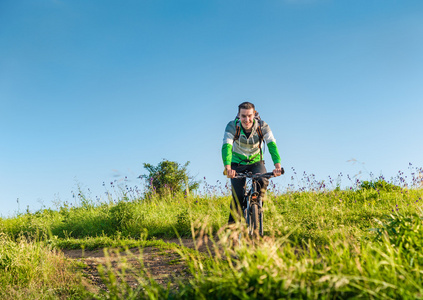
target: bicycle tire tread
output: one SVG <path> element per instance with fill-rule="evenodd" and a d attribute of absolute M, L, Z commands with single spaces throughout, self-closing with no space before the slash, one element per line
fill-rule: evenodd
<path fill-rule="evenodd" d="M 260 226 L 259 223 L 259 213 L 258 209 L 259 209 L 257 204 L 253 204 L 251 208 L 252 210 L 252 214 L 251 219 L 252 217 L 252 227 L 253 231 L 252 233 L 254 237 L 258 237 L 259 233 Z"/>

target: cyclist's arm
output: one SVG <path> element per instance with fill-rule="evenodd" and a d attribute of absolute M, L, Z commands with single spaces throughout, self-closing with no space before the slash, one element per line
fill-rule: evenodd
<path fill-rule="evenodd" d="M 269 126 L 266 122 L 263 122 L 262 129 L 263 134 L 263 138 L 267 145 L 274 164 L 281 163 L 281 159 L 279 153 L 278 148 L 276 144 L 276 139 L 275 139 L 271 130 Z"/>
<path fill-rule="evenodd" d="M 234 170 L 231 169 L 232 155 L 232 151 L 234 135 L 234 126 L 233 122 L 229 122 L 225 130 L 224 139 L 223 137 L 222 154 L 222 158 L 225 169 L 225 170 L 224 174 L 229 178 L 233 178 L 236 174 Z"/>
<path fill-rule="evenodd" d="M 224 174 L 229 178 L 234 178 L 236 175 L 236 171 L 231 168 L 231 165 L 225 165 L 225 169 Z"/>
<path fill-rule="evenodd" d="M 225 170 L 224 174 L 229 178 L 234 178 L 234 177 L 236 174 L 234 170 L 233 171 L 231 167 L 232 153 L 232 145 L 228 144 L 224 144 L 222 147 L 222 157 L 225 169 Z"/>
<path fill-rule="evenodd" d="M 276 164 L 279 164 L 280 166 L 281 160 L 278 148 L 275 141 L 274 141 L 267 144 L 272 160 L 276 167 Z"/>
<path fill-rule="evenodd" d="M 273 135 L 272 131 L 267 123 L 263 122 L 263 131 L 264 139 L 267 145 L 273 162 L 275 166 L 275 168 L 273 171 L 274 176 L 280 176 L 282 173 L 281 160 L 278 148 L 276 144 L 276 140 Z"/>
<path fill-rule="evenodd" d="M 276 177 L 282 175 L 282 168 L 280 163 L 276 163 L 275 165 L 275 169 L 273 171 L 274 176 Z"/>
<path fill-rule="evenodd" d="M 227 165 L 231 166 L 232 156 L 232 144 L 226 143 L 222 145 L 222 157 L 223 163 L 225 167 L 225 169 Z"/>

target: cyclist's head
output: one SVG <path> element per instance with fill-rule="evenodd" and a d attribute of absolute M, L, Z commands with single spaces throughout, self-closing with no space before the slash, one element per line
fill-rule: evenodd
<path fill-rule="evenodd" d="M 252 128 L 254 122 L 255 110 L 254 104 L 253 104 L 249 102 L 244 102 L 239 105 L 238 118 L 239 118 L 244 129 L 248 130 Z"/>
<path fill-rule="evenodd" d="M 241 110 L 242 109 L 253 109 L 254 113 L 255 111 L 255 107 L 253 103 L 248 102 L 245 102 L 241 103 L 238 107 L 238 114 Z"/>

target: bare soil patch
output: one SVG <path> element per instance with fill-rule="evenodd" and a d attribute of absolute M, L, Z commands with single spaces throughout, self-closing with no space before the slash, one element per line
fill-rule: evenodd
<path fill-rule="evenodd" d="M 155 281 L 165 287 L 169 284 L 173 288 L 177 288 L 177 282 L 188 278 L 187 266 L 176 251 L 171 249 L 164 249 L 156 247 L 146 247 L 142 249 L 133 248 L 128 251 L 119 252 L 116 250 L 110 250 L 105 253 L 104 249 L 90 250 L 84 250 L 80 249 L 74 250 L 62 250 L 64 254 L 67 258 L 74 259 L 84 264 L 82 271 L 87 281 L 86 286 L 92 292 L 98 292 L 99 289 L 108 291 L 102 279 L 98 270 L 98 265 L 110 266 L 113 271 L 120 272 L 125 267 L 126 273 L 125 280 L 132 288 L 136 288 L 139 284 L 137 279 L 142 269 L 141 263 L 141 258 L 146 270 Z M 196 243 L 191 239 L 182 239 L 181 241 L 183 246 L 193 249 L 197 248 L 201 252 L 208 253 L 207 247 L 212 250 L 212 243 L 207 239 L 197 240 Z M 163 240 L 169 243 L 181 244 L 178 239 Z"/>

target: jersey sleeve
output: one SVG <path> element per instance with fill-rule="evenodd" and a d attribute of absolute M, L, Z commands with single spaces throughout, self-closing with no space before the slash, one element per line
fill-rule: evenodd
<path fill-rule="evenodd" d="M 262 126 L 263 138 L 267 145 L 273 162 L 274 164 L 279 163 L 281 163 L 281 160 L 278 148 L 276 143 L 276 139 L 275 139 L 271 130 L 268 124 L 264 122 L 263 122 Z"/>
<path fill-rule="evenodd" d="M 272 158 L 272 160 L 274 164 L 279 163 L 281 163 L 281 160 L 278 148 L 276 144 L 276 142 L 270 142 L 272 143 L 268 143 L 267 145 Z"/>
<path fill-rule="evenodd" d="M 223 164 L 226 165 L 230 165 L 232 160 L 232 149 L 234 140 L 235 130 L 235 126 L 234 122 L 229 122 L 226 127 L 223 139 L 222 152 L 222 156 Z"/>
<path fill-rule="evenodd" d="M 232 145 L 230 144 L 223 144 L 222 149 L 222 157 L 223 163 L 226 167 L 226 165 L 230 165 L 232 160 Z"/>

